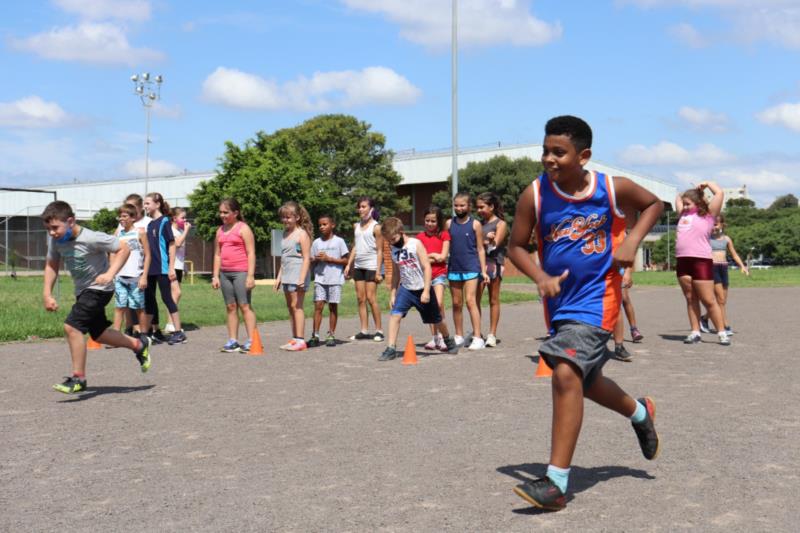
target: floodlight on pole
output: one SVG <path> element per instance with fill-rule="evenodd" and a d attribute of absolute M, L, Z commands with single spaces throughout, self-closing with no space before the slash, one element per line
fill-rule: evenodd
<path fill-rule="evenodd" d="M 148 194 L 149 172 L 149 146 L 152 142 L 150 138 L 151 111 L 155 102 L 161 99 L 160 95 L 160 91 L 163 80 L 162 75 L 156 75 L 152 80 L 150 72 L 146 72 L 139 74 L 134 74 L 129 78 L 134 85 L 134 94 L 138 96 L 145 109 L 146 115 L 146 134 L 145 157 L 145 194 Z"/>
<path fill-rule="evenodd" d="M 457 30 L 458 26 L 457 11 L 457 0 L 452 0 L 451 37 L 451 111 L 452 121 L 451 125 L 452 141 L 451 153 L 452 165 L 452 194 L 453 198 L 457 194 L 459 185 L 458 168 L 458 86 L 458 45 Z"/>

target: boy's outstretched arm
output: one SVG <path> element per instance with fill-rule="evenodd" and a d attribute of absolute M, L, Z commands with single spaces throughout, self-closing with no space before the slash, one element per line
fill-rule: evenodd
<path fill-rule="evenodd" d="M 52 296 L 52 290 L 58 275 L 58 271 L 60 264 L 60 260 L 55 260 L 47 258 L 46 263 L 45 262 L 43 292 L 43 300 L 44 306 L 47 311 L 58 311 L 58 306 L 57 302 Z"/>
<path fill-rule="evenodd" d="M 613 256 L 616 263 L 623 267 L 631 267 L 635 259 L 637 249 L 640 243 L 660 217 L 664 208 L 663 203 L 654 194 L 627 178 L 621 177 L 613 177 L 617 207 L 624 212 L 639 212 L 640 216 L 629 232 L 622 244 Z"/>
<path fill-rule="evenodd" d="M 554 297 L 560 293 L 560 284 L 568 275 L 568 269 L 558 276 L 550 276 L 532 259 L 528 251 L 528 246 L 533 230 L 537 224 L 533 185 L 529 185 L 522 193 L 517 203 L 514 220 L 512 227 L 508 250 L 508 257 L 517 268 L 537 284 L 538 291 L 541 297 Z"/>

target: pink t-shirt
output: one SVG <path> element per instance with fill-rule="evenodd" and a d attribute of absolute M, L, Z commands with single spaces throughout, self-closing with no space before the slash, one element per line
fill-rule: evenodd
<path fill-rule="evenodd" d="M 712 252 L 709 239 L 715 222 L 715 217 L 709 214 L 702 216 L 695 212 L 681 215 L 677 225 L 677 233 L 675 249 L 675 253 L 676 257 L 712 258 Z"/>
<path fill-rule="evenodd" d="M 220 250 L 220 270 L 226 272 L 248 272 L 248 259 L 245 244 L 240 232 L 243 222 L 237 222 L 226 234 L 221 226 L 218 230 L 216 235 Z"/>

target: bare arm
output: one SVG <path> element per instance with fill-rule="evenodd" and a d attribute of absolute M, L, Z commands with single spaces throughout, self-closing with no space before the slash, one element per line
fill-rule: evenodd
<path fill-rule="evenodd" d="M 421 265 L 423 268 L 424 285 L 420 300 L 423 303 L 428 303 L 430 300 L 430 292 L 432 271 L 427 252 L 420 241 L 417 245 L 417 252 Z"/>
<path fill-rule="evenodd" d="M 301 248 L 302 262 L 298 284 L 298 286 L 303 286 L 306 290 L 305 281 L 310 269 L 311 260 L 310 251 L 311 243 L 309 235 L 303 230 L 301 230 L 299 239 Z"/>
<path fill-rule="evenodd" d="M 176 254 L 176 245 L 174 240 L 169 243 L 168 248 L 169 259 L 168 270 L 168 277 L 170 281 L 176 281 L 177 277 L 174 266 Z"/>
<path fill-rule="evenodd" d="M 176 247 L 181 247 L 184 243 L 188 236 L 191 225 L 190 223 L 186 222 L 183 232 L 179 234 L 176 233 L 175 239 Z M 173 223 L 173 232 L 177 226 Z"/>
<path fill-rule="evenodd" d="M 217 289 L 220 287 L 219 276 L 220 278 L 221 258 L 221 253 L 219 240 L 218 238 L 219 234 L 218 233 L 215 235 L 214 246 L 214 251 L 212 271 L 212 275 L 211 284 L 213 289 Z"/>
<path fill-rule="evenodd" d="M 702 192 L 703 188 L 707 188 L 714 194 L 709 204 L 709 213 L 713 216 L 718 216 L 722 209 L 724 202 L 724 192 L 715 182 L 709 181 L 707 182 L 703 182 L 698 185 L 698 189 Z"/>
<path fill-rule="evenodd" d="M 345 277 L 347 278 L 350 276 L 350 272 L 353 266 L 356 256 L 355 243 L 354 241 L 353 248 L 349 254 L 348 261 L 345 267 L 344 272 Z M 358 225 L 354 224 L 354 229 Z"/>
<path fill-rule="evenodd" d="M 111 282 L 124 265 L 130 254 L 130 249 L 124 241 L 120 243 L 120 247 L 118 251 L 112 255 L 108 270 L 105 273 L 101 274 L 95 278 L 95 283 L 104 285 Z"/>
<path fill-rule="evenodd" d="M 247 224 L 243 224 L 240 233 L 245 245 L 245 250 L 247 255 L 248 271 L 247 269 L 246 288 L 252 290 L 255 286 L 255 281 L 254 277 L 256 260 L 255 245 L 254 234 Z"/>
<path fill-rule="evenodd" d="M 680 192 L 676 195 L 675 204 L 675 210 L 679 217 L 683 210 L 683 202 L 681 193 Z"/>
<path fill-rule="evenodd" d="M 483 245 L 483 236 L 481 224 L 477 220 L 473 220 L 473 229 L 475 233 L 477 246 L 476 246 L 478 254 L 482 279 L 485 284 L 490 282 L 487 272 L 485 248 Z"/>
<path fill-rule="evenodd" d="M 376 224 L 374 228 L 374 233 L 376 245 L 376 257 L 377 263 L 376 267 L 375 280 L 378 284 L 382 281 L 383 277 L 381 274 L 381 268 L 383 264 L 383 253 L 384 243 L 380 224 Z"/>
<path fill-rule="evenodd" d="M 506 238 L 508 234 L 508 224 L 504 220 L 500 219 L 497 224 L 496 231 L 487 235 L 487 236 L 491 236 L 494 246 L 499 247 L 504 243 Z"/>
<path fill-rule="evenodd" d="M 728 252 L 744 274 L 749 276 L 749 271 L 746 265 L 743 263 L 735 249 L 731 238 L 726 235 L 727 243 L 727 250 Z"/>
<path fill-rule="evenodd" d="M 137 285 L 140 289 L 144 289 L 147 287 L 149 270 L 151 262 L 151 254 L 149 246 L 149 242 L 146 235 L 146 231 L 140 228 L 138 238 L 142 247 L 143 259 L 143 270 Z"/>
<path fill-rule="evenodd" d="M 52 296 L 52 290 L 56 280 L 57 280 L 60 261 L 56 261 L 49 259 L 46 260 L 44 273 L 43 296 L 43 301 L 45 309 L 52 312 L 57 311 L 58 307 L 57 301 Z"/>
<path fill-rule="evenodd" d="M 450 241 L 443 241 L 442 246 L 442 251 L 439 253 L 429 253 L 428 256 L 431 263 L 446 263 L 449 253 Z"/>
<path fill-rule="evenodd" d="M 614 177 L 613 179 L 618 207 L 624 211 L 632 211 L 641 213 L 638 219 L 632 227 L 622 244 L 614 254 L 614 259 L 617 264 L 626 268 L 632 266 L 635 259 L 637 249 L 640 243 L 656 222 L 663 211 L 663 203 L 652 193 L 627 178 L 621 177 Z"/>

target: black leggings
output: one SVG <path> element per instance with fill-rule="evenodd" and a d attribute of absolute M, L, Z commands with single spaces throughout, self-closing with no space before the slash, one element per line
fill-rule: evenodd
<path fill-rule="evenodd" d="M 156 291 L 156 284 L 157 284 L 161 295 L 161 299 L 167 308 L 170 314 L 178 312 L 178 308 L 173 299 L 171 293 L 171 282 L 166 274 L 148 275 L 148 285 L 145 291 L 145 313 L 149 315 L 153 315 L 157 312 Z"/>

